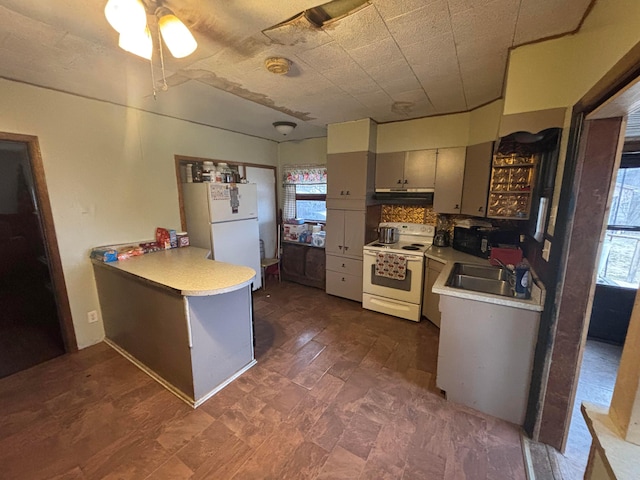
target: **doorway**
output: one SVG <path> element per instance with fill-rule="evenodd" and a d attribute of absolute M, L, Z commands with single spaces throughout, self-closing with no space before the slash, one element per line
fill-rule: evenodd
<path fill-rule="evenodd" d="M 0 312 L 0 378 L 10 375 L 61 355 L 68 351 L 77 350 L 71 322 L 66 291 L 61 274 L 60 264 L 55 237 L 51 238 L 52 226 L 50 207 L 36 137 L 0 133 Z"/>

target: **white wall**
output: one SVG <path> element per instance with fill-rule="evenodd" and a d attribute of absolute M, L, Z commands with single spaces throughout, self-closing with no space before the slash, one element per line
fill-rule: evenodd
<path fill-rule="evenodd" d="M 174 162 L 175 154 L 272 165 L 277 165 L 277 144 L 273 142 L 44 89 L 0 79 L 0 131 L 38 136 L 41 151 L 63 268 L 79 348 L 99 342 L 105 336 L 102 323 L 87 324 L 87 311 L 100 309 L 91 265 L 88 256 L 90 249 L 98 245 L 138 241 L 151 238 L 157 226 L 178 228 L 180 223 Z"/>

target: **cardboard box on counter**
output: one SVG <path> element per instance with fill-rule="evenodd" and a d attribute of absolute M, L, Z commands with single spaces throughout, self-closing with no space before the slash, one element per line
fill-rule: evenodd
<path fill-rule="evenodd" d="M 290 241 L 299 241 L 300 235 L 305 232 L 309 231 L 309 226 L 305 224 L 301 225 L 294 225 L 284 224 L 283 227 L 283 239 Z"/>

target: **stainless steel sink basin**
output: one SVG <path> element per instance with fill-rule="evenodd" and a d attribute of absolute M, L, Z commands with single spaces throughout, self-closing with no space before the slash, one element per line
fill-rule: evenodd
<path fill-rule="evenodd" d="M 509 281 L 489 279 L 464 275 L 453 275 L 448 282 L 448 286 L 461 289 L 509 297 L 513 297 L 511 285 L 507 282 Z"/>
<path fill-rule="evenodd" d="M 453 270 L 453 275 L 463 275 L 473 277 L 497 280 L 507 281 L 509 274 L 504 268 L 491 266 L 470 264 L 456 263 Z"/>
<path fill-rule="evenodd" d="M 446 284 L 446 286 L 467 290 L 509 297 L 513 297 L 513 290 L 509 282 L 510 273 L 503 268 L 488 266 L 469 264 L 456 263 Z"/>

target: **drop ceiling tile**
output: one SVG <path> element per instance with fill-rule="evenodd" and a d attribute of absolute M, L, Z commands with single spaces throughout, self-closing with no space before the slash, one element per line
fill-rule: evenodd
<path fill-rule="evenodd" d="M 417 43 L 427 43 L 431 38 L 441 36 L 451 32 L 451 26 L 448 8 L 445 0 L 438 0 L 430 5 L 398 17 L 391 19 L 386 22 L 389 31 L 400 47 Z"/>
<path fill-rule="evenodd" d="M 322 74 L 329 81 L 337 85 L 344 86 L 344 85 L 352 82 L 356 83 L 360 82 L 365 83 L 375 83 L 367 73 L 356 64 L 352 67 L 347 66 L 330 69 L 318 73 Z"/>
<path fill-rule="evenodd" d="M 330 24 L 324 27 L 325 31 L 347 51 L 357 49 L 380 40 L 388 35 L 387 27 L 375 8 L 371 4 L 344 18 L 337 20 Z"/>
<path fill-rule="evenodd" d="M 487 5 L 487 0 L 448 0 L 448 4 L 451 15 L 455 15 L 465 11 L 472 10 L 476 10 L 476 11 L 484 9 Z M 503 3 L 520 3 L 518 2 L 514 2 L 511 0 L 502 0 Z"/>
<path fill-rule="evenodd" d="M 378 91 L 366 94 L 354 95 L 354 98 L 358 100 L 362 104 L 368 107 L 375 108 L 391 105 L 393 103 L 393 99 L 385 92 L 379 89 Z"/>
<path fill-rule="evenodd" d="M 319 29 L 311 25 L 304 16 L 300 20 L 264 31 L 264 35 L 274 43 L 283 46 L 292 47 L 296 51 L 302 51 L 311 49 L 332 42 L 332 38 L 323 29 Z"/>
<path fill-rule="evenodd" d="M 343 48 L 336 42 L 332 41 L 323 45 L 300 52 L 297 56 L 317 71 L 323 71 L 351 65 L 352 60 Z"/>
<path fill-rule="evenodd" d="M 392 96 L 404 92 L 421 90 L 422 88 L 421 84 L 415 76 L 402 76 L 394 78 L 381 79 L 378 83 L 382 89 L 383 89 Z"/>
<path fill-rule="evenodd" d="M 592 0 L 522 0 L 515 32 L 515 39 L 514 46 L 555 35 L 571 32 L 577 28 L 585 11 Z"/>
<path fill-rule="evenodd" d="M 417 104 L 421 102 L 428 102 L 429 100 L 423 89 L 419 87 L 419 89 L 414 90 L 395 93 L 390 93 L 386 90 L 390 95 L 394 101 L 399 102 L 408 102 L 412 103 Z"/>
<path fill-rule="evenodd" d="M 377 68 L 377 67 L 399 62 L 403 60 L 403 56 L 395 42 L 392 38 L 388 37 L 382 40 L 348 52 L 351 57 L 360 67 L 366 71 Z"/>
<path fill-rule="evenodd" d="M 514 33 L 514 27 L 518 14 L 518 6 L 516 2 L 501 0 L 493 0 L 482 8 L 471 8 L 451 16 L 452 27 L 458 51 L 464 48 L 474 49 L 476 51 L 482 51 L 483 46 L 477 43 L 478 38 L 486 39 L 487 43 L 506 49 L 511 46 Z"/>
<path fill-rule="evenodd" d="M 386 21 L 399 16 L 405 15 L 413 11 L 418 10 L 433 3 L 440 1 L 438 0 L 374 0 L 373 3 L 383 19 Z"/>
<path fill-rule="evenodd" d="M 425 68 L 431 70 L 436 69 L 440 70 L 446 68 L 448 72 L 453 68 L 457 71 L 457 54 L 453 34 L 449 33 L 433 38 L 423 43 L 416 43 L 402 47 L 401 50 L 414 71 Z"/>

